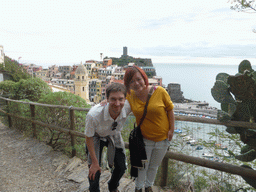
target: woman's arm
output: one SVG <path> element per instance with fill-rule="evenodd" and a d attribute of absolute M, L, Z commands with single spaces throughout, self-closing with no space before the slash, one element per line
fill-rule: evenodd
<path fill-rule="evenodd" d="M 167 115 L 169 120 L 169 129 L 168 136 L 168 140 L 171 141 L 173 136 L 174 130 L 174 125 L 175 119 L 173 109 L 169 111 L 167 111 Z"/>

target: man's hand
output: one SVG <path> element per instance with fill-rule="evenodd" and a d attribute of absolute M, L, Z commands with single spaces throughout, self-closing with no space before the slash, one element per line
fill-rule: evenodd
<path fill-rule="evenodd" d="M 100 168 L 99 164 L 91 164 L 90 168 L 89 169 L 89 176 L 90 180 L 94 180 L 95 178 L 95 176 L 98 171 L 101 172 L 101 168 Z"/>
<path fill-rule="evenodd" d="M 94 180 L 95 178 L 95 174 L 96 176 L 97 171 L 101 172 L 101 169 L 99 165 L 98 158 L 97 160 L 94 147 L 93 138 L 94 137 L 86 137 L 86 143 L 88 150 L 89 151 L 92 162 L 89 169 L 89 175 L 88 175 L 90 180 Z"/>

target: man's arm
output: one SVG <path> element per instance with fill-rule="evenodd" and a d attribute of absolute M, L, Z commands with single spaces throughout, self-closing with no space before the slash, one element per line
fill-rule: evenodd
<path fill-rule="evenodd" d="M 98 159 L 96 157 L 95 150 L 94 146 L 93 137 L 86 137 L 86 143 L 88 150 L 89 151 L 92 162 L 91 166 L 90 164 L 89 174 L 89 178 L 92 180 L 96 179 L 95 178 L 95 173 L 96 175 L 97 171 L 100 171 L 101 173 L 101 169 L 99 165 Z"/>

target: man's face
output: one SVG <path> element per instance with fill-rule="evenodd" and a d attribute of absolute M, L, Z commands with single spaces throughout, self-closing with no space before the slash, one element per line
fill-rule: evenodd
<path fill-rule="evenodd" d="M 124 105 L 125 101 L 125 95 L 121 92 L 112 92 L 109 94 L 109 98 L 107 100 L 109 104 L 109 109 L 110 115 L 114 116 L 118 116 L 120 113 Z"/>

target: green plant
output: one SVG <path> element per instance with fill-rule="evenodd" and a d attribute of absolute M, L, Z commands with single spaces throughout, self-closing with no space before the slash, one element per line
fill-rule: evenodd
<path fill-rule="evenodd" d="M 13 93 L 15 85 L 15 82 L 11 80 L 7 80 L 0 82 L 0 85 L 1 95 L 5 95 L 8 94 L 8 95 L 12 93 Z"/>
<path fill-rule="evenodd" d="M 70 110 L 61 108 L 55 108 L 40 106 L 36 106 L 36 119 L 37 119 L 45 123 L 55 125 L 66 129 L 70 129 Z M 46 104 L 57 105 L 69 106 L 85 108 L 90 108 L 90 105 L 87 104 L 85 100 L 78 96 L 71 93 L 63 92 L 54 92 L 56 93 L 51 93 L 42 97 L 38 102 Z M 71 145 L 70 140 L 71 142 L 70 136 L 64 133 L 54 130 L 50 128 L 40 127 L 40 125 L 37 129 L 40 134 L 41 138 L 42 139 L 55 149 L 59 149 L 69 154 L 71 153 Z M 84 132 L 86 113 L 88 112 L 83 111 L 79 111 L 75 110 L 75 130 L 80 132 Z M 80 137 L 76 137 L 76 146 L 77 152 L 79 157 L 84 158 L 85 153 L 84 150 L 85 143 L 85 139 Z"/>
<path fill-rule="evenodd" d="M 11 76 L 13 81 L 16 82 L 20 81 L 22 79 L 28 79 L 32 77 L 24 70 L 23 70 L 22 66 L 20 66 L 18 62 L 6 56 L 5 55 L 4 60 L 5 65 L 4 68 L 1 64 L 1 69 L 5 71 L 9 72 L 9 73 Z"/>
<path fill-rule="evenodd" d="M 222 121 L 235 120 L 233 121 L 255 122 L 256 116 L 256 72 L 252 69 L 251 64 L 248 60 L 243 60 L 240 64 L 238 68 L 238 73 L 234 76 L 224 73 L 219 73 L 216 77 L 216 81 L 211 91 L 213 97 L 217 102 L 221 103 L 221 110 L 218 111 L 218 120 Z M 241 155 L 236 155 L 231 151 L 228 152 L 240 161 L 249 162 L 256 160 L 256 130 L 252 129 L 248 129 L 240 127 L 227 127 L 226 131 L 231 134 L 239 134 L 242 142 L 246 144 L 241 150 Z M 256 184 L 254 181 L 252 184 L 248 178 L 244 178 L 250 185 L 256 188 Z M 252 168 L 250 167 L 246 166 L 248 168 Z"/>
<path fill-rule="evenodd" d="M 14 87 L 12 92 L 11 93 L 11 97 L 16 100 L 27 99 L 31 101 L 37 101 L 42 97 L 50 93 L 51 91 L 50 87 L 48 86 L 46 82 L 39 78 L 32 78 L 25 80 L 26 79 L 22 79 L 18 82 L 14 84 Z"/>

